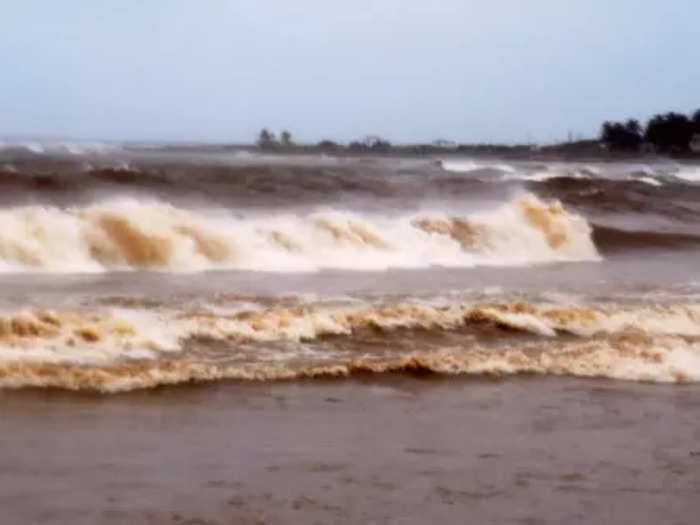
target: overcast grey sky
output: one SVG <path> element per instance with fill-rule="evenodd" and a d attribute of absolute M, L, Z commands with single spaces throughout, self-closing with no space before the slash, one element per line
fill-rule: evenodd
<path fill-rule="evenodd" d="M 700 107 L 700 2 L 696 0 L 424 0 L 356 0 L 349 2 L 322 0 L 64 0 L 60 2 L 0 0 L 0 136 L 40 135 L 93 139 L 251 141 L 262 125 L 278 130 L 286 126 L 301 140 L 347 140 L 373 132 L 397 142 L 427 141 L 443 137 L 463 141 L 551 141 L 565 138 L 569 130 L 584 135 L 596 134 L 601 120 L 640 117 L 667 110 L 691 111 Z"/>

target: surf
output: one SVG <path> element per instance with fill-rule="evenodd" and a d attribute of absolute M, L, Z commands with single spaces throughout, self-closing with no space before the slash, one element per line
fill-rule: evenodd
<path fill-rule="evenodd" d="M 316 271 L 328 268 L 352 270 L 384 270 L 390 268 L 424 268 L 434 266 L 516 265 L 562 261 L 596 261 L 599 256 L 591 238 L 592 229 L 584 218 L 568 211 L 558 201 L 546 202 L 531 194 L 526 194 L 490 210 L 456 215 L 429 211 L 406 214 L 362 213 L 344 209 L 323 208 L 305 213 L 263 213 L 239 215 L 229 210 L 200 210 L 181 208 L 162 201 L 129 199 L 119 199 L 78 207 L 27 206 L 0 210 L 0 269 L 5 272 L 20 271 L 45 272 L 94 272 L 148 270 L 182 272 L 222 269 L 277 271 Z"/>

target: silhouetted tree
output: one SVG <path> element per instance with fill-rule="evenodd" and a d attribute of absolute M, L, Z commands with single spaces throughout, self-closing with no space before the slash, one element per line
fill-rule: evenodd
<path fill-rule="evenodd" d="M 652 118 L 647 125 L 645 135 L 645 139 L 655 145 L 658 150 L 669 152 L 687 150 L 694 131 L 695 125 L 686 115 L 678 113 L 670 112 L 663 115 L 657 115 Z"/>
<path fill-rule="evenodd" d="M 640 124 L 637 120 L 631 119 L 624 123 L 616 122 L 605 122 L 602 127 L 601 132 L 601 140 L 610 150 L 631 151 L 637 151 L 642 141 L 642 133 Z"/>
<path fill-rule="evenodd" d="M 318 147 L 322 149 L 335 149 L 339 147 L 340 146 L 336 143 L 330 140 L 325 139 L 318 143 Z"/>
<path fill-rule="evenodd" d="M 391 149 L 391 143 L 385 140 L 378 140 L 378 141 L 374 143 L 371 147 L 372 150 L 377 151 L 387 151 Z"/>
<path fill-rule="evenodd" d="M 273 147 L 277 144 L 275 135 L 264 127 L 259 134 L 258 140 L 258 144 L 261 148 L 268 149 Z"/>
<path fill-rule="evenodd" d="M 626 131 L 632 135 L 642 137 L 642 127 L 638 120 L 634 119 L 629 119 L 625 124 Z"/>
<path fill-rule="evenodd" d="M 292 136 L 292 134 L 287 130 L 283 130 L 280 136 L 282 145 L 288 147 L 293 145 Z"/>
<path fill-rule="evenodd" d="M 700 134 L 700 109 L 698 109 L 693 115 L 692 119 L 693 121 L 693 134 L 695 135 Z"/>
<path fill-rule="evenodd" d="M 383 151 L 391 149 L 391 143 L 378 136 L 374 135 L 367 135 L 362 141 L 365 147 L 371 150 L 376 151 Z"/>

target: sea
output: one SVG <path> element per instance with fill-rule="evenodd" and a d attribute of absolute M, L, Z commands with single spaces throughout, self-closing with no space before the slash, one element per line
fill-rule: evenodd
<path fill-rule="evenodd" d="M 583 162 L 473 158 L 451 154 L 430 156 L 285 154 L 213 146 L 13 141 L 0 145 L 0 389 L 75 389 L 105 394 L 186 384 L 229 381 L 268 382 L 363 376 L 381 382 L 399 374 L 434 375 L 449 380 L 467 376 L 499 377 L 508 382 L 514 375 L 598 377 L 630 382 L 683 383 L 700 382 L 700 165 L 661 159 Z"/>

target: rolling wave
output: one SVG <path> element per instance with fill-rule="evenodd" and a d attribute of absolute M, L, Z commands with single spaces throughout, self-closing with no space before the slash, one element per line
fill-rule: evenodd
<path fill-rule="evenodd" d="M 666 254 L 652 270 L 682 273 L 657 279 L 665 288 L 656 294 L 656 275 L 641 274 L 643 299 L 607 293 L 611 290 L 638 289 L 639 274 L 619 285 L 615 276 L 648 257 L 644 250 L 699 250 L 700 194 L 696 167 L 669 165 L 535 163 L 378 158 L 334 159 L 250 156 L 221 149 L 218 153 L 195 147 L 178 151 L 110 150 L 102 145 L 61 144 L 56 151 L 41 143 L 0 149 L 0 272 L 22 285 L 8 293 L 0 318 L 0 387 L 53 387 L 111 392 L 169 384 L 226 379 L 270 380 L 374 373 L 503 374 L 565 374 L 663 382 L 700 381 L 700 311 L 691 294 L 677 292 L 697 277 L 692 269 L 695 252 Z M 350 286 L 360 276 L 338 271 L 318 277 L 261 276 L 273 297 L 201 296 L 200 279 L 133 273 L 147 271 L 170 273 L 220 270 L 311 272 L 329 268 L 355 271 L 415 268 L 524 265 L 576 261 L 597 262 L 631 252 L 632 256 L 589 266 L 561 265 L 532 272 L 454 272 L 455 294 L 427 299 L 414 289 L 414 278 L 433 291 L 431 279 L 444 272 L 410 272 L 398 288 L 404 295 L 381 295 L 383 286 L 350 297 L 313 299 L 274 295 L 295 278 L 323 295 L 328 279 Z M 462 286 L 479 288 L 479 274 L 514 275 L 520 285 L 525 278 L 578 280 L 580 269 L 593 273 L 574 288 L 585 288 L 589 278 L 611 280 L 589 297 L 550 293 L 526 296 L 554 302 L 517 302 L 505 292 L 460 295 Z M 160 297 L 104 297 L 105 290 L 142 287 Z M 97 279 L 54 277 L 59 272 L 126 272 Z M 224 273 L 211 280 L 214 288 L 251 277 Z M 58 290 L 35 294 L 35 278 Z M 56 310 L 27 305 L 46 303 L 58 305 Z M 529 282 L 521 288 L 539 290 L 543 284 Z M 393 277 L 368 275 L 366 282 Z M 164 288 L 177 281 L 180 292 Z M 679 265 L 666 267 L 667 257 Z"/>
<path fill-rule="evenodd" d="M 162 385 L 225 379 L 270 380 L 391 372 L 501 375 L 527 373 L 607 377 L 631 380 L 666 382 L 700 381 L 700 311 L 696 305 L 678 304 L 648 306 L 535 304 L 521 303 L 390 303 L 352 307 L 303 305 L 257 309 L 235 309 L 226 313 L 212 308 L 170 312 L 141 310 L 85 311 L 25 311 L 0 318 L 0 388 L 47 387 L 114 392 Z"/>
<path fill-rule="evenodd" d="M 652 250 L 657 249 L 674 250 L 695 249 L 700 248 L 700 235 L 671 232 L 647 231 L 635 231 L 594 224 L 592 237 L 597 248 L 604 254 L 608 254 L 638 250 Z"/>
<path fill-rule="evenodd" d="M 213 269 L 236 269 L 282 271 L 312 271 L 324 268 L 363 270 L 440 266 L 511 265 L 561 261 L 598 260 L 598 254 L 590 236 L 591 230 L 584 218 L 566 211 L 558 202 L 546 203 L 531 195 L 526 195 L 490 211 L 457 216 L 440 213 L 422 213 L 399 216 L 368 215 L 332 209 L 305 214 L 285 214 L 237 217 L 226 212 L 202 213 L 175 207 L 165 203 L 125 199 L 72 208 L 32 206 L 0 210 L 0 268 L 5 271 L 78 272 L 148 269 L 164 271 L 195 271 Z"/>
<path fill-rule="evenodd" d="M 688 167 L 682 167 L 673 175 L 677 178 L 689 182 L 700 182 L 700 166 L 690 166 Z"/>
<path fill-rule="evenodd" d="M 525 187 L 545 198 L 557 198 L 567 205 L 576 207 L 592 215 L 602 212 L 613 214 L 653 214 L 686 223 L 700 221 L 700 185 L 673 184 L 669 182 L 649 183 L 647 175 L 639 174 L 623 179 L 611 179 L 563 176 L 527 182 Z"/>
<path fill-rule="evenodd" d="M 445 170 L 446 160 L 438 166 L 427 162 L 409 164 L 349 161 L 330 164 L 281 163 L 228 165 L 186 163 L 115 161 L 103 166 L 93 160 L 53 160 L 44 165 L 37 161 L 0 164 L 0 204 L 14 205 L 37 202 L 62 206 L 83 205 L 118 194 L 156 198 L 184 206 L 193 201 L 237 208 L 264 208 L 356 202 L 373 203 L 378 209 L 390 201 L 393 207 L 418 204 L 422 201 L 453 203 L 457 201 L 502 198 L 523 187 L 545 198 L 557 199 L 569 205 L 584 206 L 588 209 L 623 213 L 648 211 L 680 218 L 700 217 L 697 203 L 700 198 L 700 185 L 691 182 L 697 168 L 654 171 L 649 169 L 615 167 L 611 174 L 590 166 L 524 166 L 517 169 L 507 165 L 467 162 L 463 169 Z"/>

